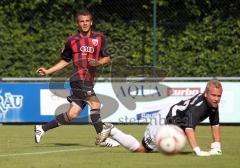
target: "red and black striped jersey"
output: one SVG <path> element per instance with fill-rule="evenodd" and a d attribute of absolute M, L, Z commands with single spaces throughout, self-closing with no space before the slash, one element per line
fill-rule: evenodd
<path fill-rule="evenodd" d="M 61 58 L 64 60 L 68 62 L 72 60 L 74 69 L 72 75 L 70 79 L 70 81 L 84 81 L 93 82 L 95 74 L 96 68 L 88 65 L 88 58 L 94 59 L 98 60 L 101 57 L 109 56 L 108 52 L 107 51 L 107 43 L 106 36 L 103 35 L 98 32 L 93 32 L 93 30 L 88 38 L 88 36 L 82 37 L 79 33 L 79 32 L 68 37 L 66 41 L 65 46 L 61 54 Z"/>

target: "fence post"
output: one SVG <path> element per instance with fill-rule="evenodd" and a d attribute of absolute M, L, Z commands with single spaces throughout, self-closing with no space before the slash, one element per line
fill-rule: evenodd
<path fill-rule="evenodd" d="M 153 0 L 153 63 L 152 61 L 153 66 L 156 66 L 157 48 L 157 0 Z"/>
<path fill-rule="evenodd" d="M 157 63 L 157 0 L 153 0 L 153 59 L 152 57 L 153 61 L 152 59 L 153 63 L 152 61 L 153 69 L 153 76 L 157 75 L 155 73 L 155 67 Z"/>

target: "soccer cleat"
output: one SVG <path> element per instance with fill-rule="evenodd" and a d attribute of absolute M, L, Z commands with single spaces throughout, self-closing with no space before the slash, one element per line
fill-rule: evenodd
<path fill-rule="evenodd" d="M 39 143 L 41 139 L 45 132 L 44 131 L 42 128 L 42 125 L 35 125 L 35 142 L 38 143 Z"/>
<path fill-rule="evenodd" d="M 108 123 L 104 123 L 103 125 L 103 129 L 102 132 L 97 134 L 95 144 L 98 145 L 106 140 L 109 135 L 111 130 L 114 126 L 112 124 Z"/>
<path fill-rule="evenodd" d="M 115 140 L 110 138 L 106 138 L 105 141 L 100 143 L 99 146 L 104 147 L 117 147 L 121 145 Z"/>

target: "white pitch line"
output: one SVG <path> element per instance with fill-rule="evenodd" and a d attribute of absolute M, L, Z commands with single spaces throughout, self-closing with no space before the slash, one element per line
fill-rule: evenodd
<path fill-rule="evenodd" d="M 76 149 L 70 149 L 58 150 L 50 151 L 34 152 L 24 153 L 6 154 L 0 155 L 0 157 L 4 157 L 19 156 L 34 155 L 39 155 L 53 153 L 69 152 L 77 151 L 81 151 L 85 150 L 96 149 L 94 148 L 80 148 Z"/>

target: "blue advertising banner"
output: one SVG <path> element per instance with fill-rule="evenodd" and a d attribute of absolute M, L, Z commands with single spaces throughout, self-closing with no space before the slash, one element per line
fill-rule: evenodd
<path fill-rule="evenodd" d="M 64 112 L 68 109 L 69 105 L 66 98 L 70 93 L 68 84 L 64 85 L 61 83 L 57 83 L 49 89 L 49 83 L 46 82 L 44 83 L 18 82 L 20 83 L 0 83 L 0 122 L 5 123 L 33 122 L 47 122 L 53 119 L 55 115 L 59 113 Z M 88 106 L 81 112 L 81 115 L 73 122 L 88 122 Z M 58 99 L 64 100 L 64 104 L 61 104 L 61 107 L 56 107 L 59 105 L 52 101 L 58 101 Z M 65 91 L 65 95 L 55 95 L 55 91 L 60 89 L 61 91 Z M 46 90 L 48 93 L 52 93 L 50 97 L 45 97 L 50 94 L 46 94 Z M 55 110 L 48 113 L 49 110 Z"/>

